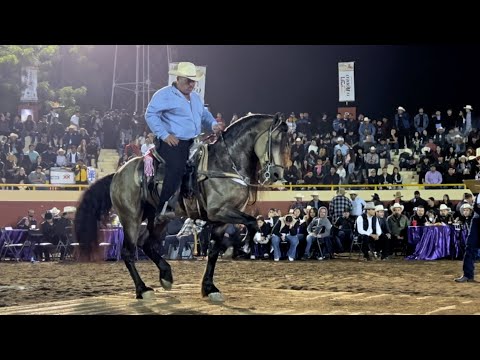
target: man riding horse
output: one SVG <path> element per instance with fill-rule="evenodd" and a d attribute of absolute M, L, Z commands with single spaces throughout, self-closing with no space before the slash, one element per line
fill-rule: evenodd
<path fill-rule="evenodd" d="M 157 210 L 157 217 L 162 210 L 162 216 L 169 217 L 174 217 L 174 205 L 168 206 L 168 202 L 180 186 L 189 156 L 189 150 L 194 138 L 200 134 L 202 123 L 210 127 L 215 133 L 222 130 L 212 114 L 205 108 L 199 95 L 194 91 L 195 83 L 204 76 L 203 72 L 196 70 L 195 64 L 188 62 L 180 62 L 176 70 L 169 71 L 169 75 L 177 75 L 177 80 L 170 86 L 166 86 L 155 93 L 147 107 L 145 117 L 148 125 L 158 140 L 156 150 L 165 162 L 166 169 L 159 201 L 160 206 Z"/>

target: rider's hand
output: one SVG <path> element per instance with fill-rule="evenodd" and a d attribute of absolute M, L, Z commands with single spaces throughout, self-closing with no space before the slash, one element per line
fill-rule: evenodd
<path fill-rule="evenodd" d="M 174 135 L 170 134 L 165 140 L 162 140 L 170 146 L 177 146 L 179 142 L 179 141 Z"/>
<path fill-rule="evenodd" d="M 217 124 L 216 124 L 212 126 L 212 129 L 214 133 L 217 133 L 223 131 L 223 129 L 221 125 Z"/>

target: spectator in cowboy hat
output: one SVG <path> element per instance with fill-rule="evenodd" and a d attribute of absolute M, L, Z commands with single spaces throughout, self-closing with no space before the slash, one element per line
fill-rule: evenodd
<path fill-rule="evenodd" d="M 394 205 L 396 203 L 400 204 L 403 207 L 405 206 L 405 201 L 402 200 L 403 196 L 400 191 L 396 191 L 393 196 L 394 198 L 394 200 L 390 202 L 390 206 Z M 402 207 L 402 209 L 403 212 L 403 208 Z"/>
<path fill-rule="evenodd" d="M 67 159 L 65 155 L 65 150 L 61 148 L 59 150 L 58 148 L 55 164 L 59 167 L 63 167 L 67 166 Z"/>
<path fill-rule="evenodd" d="M 55 234 L 58 240 L 61 241 L 66 245 L 69 243 L 73 221 L 75 216 L 76 208 L 72 206 L 66 206 L 63 210 L 62 216 L 57 219 L 54 224 Z M 65 252 L 66 248 L 62 247 L 61 249 L 60 260 L 63 260 L 65 256 Z"/>
<path fill-rule="evenodd" d="M 5 144 L 4 145 L 4 149 L 5 153 L 19 154 L 23 153 L 24 144 L 23 142 L 16 133 L 10 133 L 9 138 Z"/>
<path fill-rule="evenodd" d="M 299 208 L 303 213 L 306 206 L 304 202 L 302 201 L 304 197 L 302 194 L 299 193 L 295 195 L 295 201 L 289 206 L 289 210 Z"/>
<path fill-rule="evenodd" d="M 397 129 L 399 142 L 399 148 L 411 148 L 411 138 L 413 134 L 411 132 L 413 125 L 411 122 L 409 114 L 405 110 L 401 105 L 397 109 L 397 114 L 395 114 L 393 126 Z"/>
<path fill-rule="evenodd" d="M 391 234 L 386 217 L 384 212 L 389 210 L 380 205 L 375 206 L 375 211 L 377 219 L 380 224 L 380 227 L 382 231 L 379 240 L 374 243 L 375 248 L 375 252 L 381 253 L 381 260 L 388 260 L 390 255 L 391 243 L 390 245 L 391 239 Z"/>
<path fill-rule="evenodd" d="M 464 204 L 462 210 L 464 211 L 466 223 L 471 220 L 470 226 L 467 226 L 468 232 L 466 243 L 465 254 L 463 262 L 463 276 L 455 279 L 456 282 L 464 283 L 465 282 L 474 282 L 474 275 L 475 259 L 478 252 L 479 242 L 479 223 L 480 217 L 476 216 L 472 218 L 470 214 L 472 213 L 472 206 L 468 204 Z M 477 199 L 474 209 L 477 213 L 479 204 Z"/>
<path fill-rule="evenodd" d="M 326 205 L 320 200 L 319 199 L 319 194 L 316 192 L 314 192 L 310 195 L 312 196 L 312 200 L 311 200 L 307 203 L 307 207 L 310 206 L 318 211 L 319 208 Z"/>
<path fill-rule="evenodd" d="M 437 218 L 437 223 L 440 223 L 444 225 L 448 225 L 453 223 L 453 218 L 451 214 L 450 215 L 451 209 L 444 204 L 441 204 L 439 208 L 439 212 L 440 212 L 439 216 Z"/>
<path fill-rule="evenodd" d="M 365 201 L 359 197 L 357 191 L 353 190 L 352 189 L 349 193 L 352 206 L 351 213 L 351 215 L 355 218 L 363 213 L 363 210 L 366 205 Z"/>
<path fill-rule="evenodd" d="M 404 253 L 406 253 L 407 241 L 407 231 L 410 224 L 409 219 L 403 214 L 404 206 L 399 203 L 394 203 L 390 208 L 392 214 L 387 218 L 387 222 L 391 232 L 392 236 L 392 246 L 391 251 L 393 254 L 393 248 L 397 247 L 401 248 Z"/>
<path fill-rule="evenodd" d="M 54 219 L 58 219 L 61 211 L 58 208 L 54 207 L 53 208 L 47 211 L 48 212 L 52 214 Z"/>
<path fill-rule="evenodd" d="M 375 205 L 371 202 L 367 202 L 365 208 L 365 213 L 357 217 L 356 222 L 356 229 L 359 238 L 362 242 L 362 251 L 364 255 L 364 260 L 371 260 L 370 251 L 374 252 L 374 242 L 379 240 L 380 236 L 382 232 L 379 221 L 375 215 Z"/>
<path fill-rule="evenodd" d="M 468 135 L 472 129 L 473 124 L 472 111 L 473 109 L 471 105 L 466 105 L 464 108 L 466 112 L 464 120 L 463 128 L 463 132 L 464 136 L 468 136 Z"/>

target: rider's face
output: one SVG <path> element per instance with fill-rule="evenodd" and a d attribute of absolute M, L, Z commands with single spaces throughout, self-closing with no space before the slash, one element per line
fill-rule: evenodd
<path fill-rule="evenodd" d="M 187 78 L 183 77 L 178 77 L 177 80 L 177 87 L 183 94 L 188 95 L 193 91 L 196 82 Z"/>

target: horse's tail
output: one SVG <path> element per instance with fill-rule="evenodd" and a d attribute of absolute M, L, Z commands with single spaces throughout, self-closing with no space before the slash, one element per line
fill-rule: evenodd
<path fill-rule="evenodd" d="M 98 223 L 101 219 L 102 215 L 108 214 L 112 206 L 110 194 L 110 188 L 114 174 L 112 174 L 98 180 L 86 190 L 81 199 L 76 213 L 74 225 L 74 232 L 76 240 L 80 243 L 81 256 L 90 260 L 98 247 L 97 239 L 98 231 Z"/>

